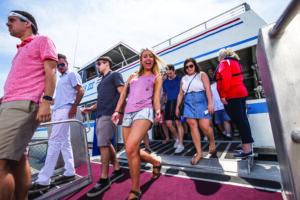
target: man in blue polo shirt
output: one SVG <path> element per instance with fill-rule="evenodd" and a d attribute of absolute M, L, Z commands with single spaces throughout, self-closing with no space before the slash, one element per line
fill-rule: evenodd
<path fill-rule="evenodd" d="M 111 143 L 116 125 L 112 122 L 111 117 L 114 112 L 121 93 L 124 87 L 124 82 L 122 76 L 119 72 L 112 71 L 113 64 L 111 58 L 106 56 L 102 56 L 96 60 L 97 69 L 104 75 L 101 81 L 98 85 L 97 88 L 98 95 L 97 99 L 97 103 L 90 107 L 82 110 L 82 114 L 86 114 L 94 110 L 97 110 L 96 129 L 97 142 L 101 152 L 101 158 L 102 170 L 101 174 L 100 179 L 96 184 L 87 194 L 88 197 L 93 197 L 101 194 L 105 191 L 110 188 L 111 183 L 115 182 L 116 180 L 124 175 L 123 171 L 118 161 L 114 147 Z M 109 178 L 108 174 L 110 161 L 114 168 L 114 171 Z M 120 120 L 119 124 L 122 122 Z"/>
<path fill-rule="evenodd" d="M 58 184 L 74 180 L 75 178 L 75 174 L 73 154 L 70 138 L 70 128 L 69 123 L 63 123 L 54 125 L 49 139 L 47 155 L 44 167 L 43 167 L 38 176 L 37 180 L 30 188 L 29 192 L 32 193 L 47 190 L 50 188 L 50 178 L 52 175 L 56 165 L 60 151 L 62 152 L 63 158 L 65 165 L 65 171 L 63 175 L 57 179 L 55 179 L 55 183 Z M 68 71 L 68 64 L 66 56 L 62 54 L 58 54 L 58 60 L 57 69 L 61 74 L 60 79 L 57 85 L 56 90 L 56 96 L 55 96 L 52 121 L 58 121 L 65 120 L 76 117 L 77 108 L 84 94 L 84 90 L 82 86 L 81 78 L 78 73 Z"/>
<path fill-rule="evenodd" d="M 175 153 L 179 153 L 183 151 L 184 150 L 183 141 L 183 135 L 184 133 L 183 128 L 181 123 L 181 119 L 177 117 L 175 113 L 177 102 L 178 95 L 180 90 L 181 78 L 175 75 L 175 70 L 174 65 L 171 64 L 167 65 L 167 71 L 168 77 L 163 83 L 163 95 L 161 99 L 161 105 L 163 105 L 167 97 L 167 102 L 165 106 L 165 118 L 166 124 L 169 129 L 172 133 L 173 135 L 176 139 L 174 146 L 175 149 L 176 147 Z M 178 132 L 178 134 L 173 124 L 173 121 L 175 121 L 177 126 Z"/>

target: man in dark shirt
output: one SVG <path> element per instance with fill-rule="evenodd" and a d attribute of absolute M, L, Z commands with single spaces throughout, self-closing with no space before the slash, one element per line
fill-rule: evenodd
<path fill-rule="evenodd" d="M 124 82 L 122 77 L 120 73 L 111 71 L 112 63 L 110 58 L 106 56 L 102 56 L 96 60 L 97 69 L 104 74 L 103 78 L 97 87 L 98 96 L 97 99 L 97 103 L 90 107 L 82 110 L 82 114 L 86 114 L 94 110 L 97 110 L 96 128 L 96 132 L 98 144 L 101 152 L 101 156 L 102 170 L 101 177 L 93 189 L 90 190 L 87 194 L 87 196 L 92 197 L 96 196 L 102 193 L 106 190 L 110 188 L 110 184 L 115 181 L 119 178 L 123 176 L 123 171 L 119 164 L 114 147 L 112 146 L 111 141 L 113 137 L 116 126 L 111 120 L 111 116 L 114 112 L 121 93 L 124 86 Z M 114 167 L 114 171 L 110 177 L 108 177 L 109 167 L 110 160 Z"/>
<path fill-rule="evenodd" d="M 183 141 L 183 135 L 184 133 L 180 118 L 176 116 L 175 112 L 177 103 L 177 98 L 180 90 L 181 78 L 175 75 L 175 70 L 174 65 L 170 64 L 168 65 L 167 66 L 167 71 L 168 77 L 163 83 L 163 94 L 161 100 L 161 104 L 162 106 L 165 101 L 167 97 L 167 102 L 165 108 L 165 118 L 166 124 L 169 129 L 175 137 L 176 139 L 174 146 L 175 149 L 176 147 L 175 153 L 180 153 L 184 150 Z M 174 122 L 175 120 L 178 131 L 178 134 L 173 124 L 173 120 Z"/>

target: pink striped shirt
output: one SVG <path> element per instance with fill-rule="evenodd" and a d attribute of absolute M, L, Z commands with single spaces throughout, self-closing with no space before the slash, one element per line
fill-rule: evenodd
<path fill-rule="evenodd" d="M 12 66 L 7 78 L 4 88 L 4 93 L 3 102 L 6 102 L 18 100 L 30 100 L 36 102 L 40 101 L 44 91 L 45 85 L 45 73 L 43 61 L 46 59 L 51 59 L 57 61 L 57 55 L 55 46 L 53 42 L 48 37 L 44 36 L 32 36 L 27 38 L 19 45 L 17 45 L 18 51 L 12 62 Z"/>

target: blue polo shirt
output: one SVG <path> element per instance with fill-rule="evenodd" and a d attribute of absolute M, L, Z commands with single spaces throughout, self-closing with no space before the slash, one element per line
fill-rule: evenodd
<path fill-rule="evenodd" d="M 75 88 L 78 85 L 82 85 L 82 81 L 80 76 L 78 73 L 69 71 L 66 71 L 64 74 L 59 76 L 60 78 L 56 87 L 56 93 L 53 110 L 59 109 L 62 108 L 71 108 L 71 107 L 74 102 L 77 92 Z"/>
<path fill-rule="evenodd" d="M 102 115 L 111 115 L 114 113 L 117 103 L 119 99 L 120 95 L 118 91 L 118 87 L 124 85 L 124 83 L 122 75 L 118 72 L 113 71 L 109 71 L 102 79 L 100 83 L 98 84 L 97 89 L 98 94 L 97 103 L 97 117 L 99 117 Z"/>
<path fill-rule="evenodd" d="M 181 77 L 175 76 L 176 77 L 171 80 L 170 81 L 167 77 L 167 79 L 163 81 L 163 92 L 166 93 L 167 93 L 167 100 L 173 100 L 178 98 L 179 90 L 180 92 Z"/>

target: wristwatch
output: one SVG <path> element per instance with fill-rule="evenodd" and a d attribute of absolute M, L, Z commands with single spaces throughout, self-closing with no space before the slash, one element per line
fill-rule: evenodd
<path fill-rule="evenodd" d="M 43 95 L 43 99 L 47 100 L 48 101 L 53 101 L 53 98 L 50 96 L 45 95 L 44 97 Z"/>

